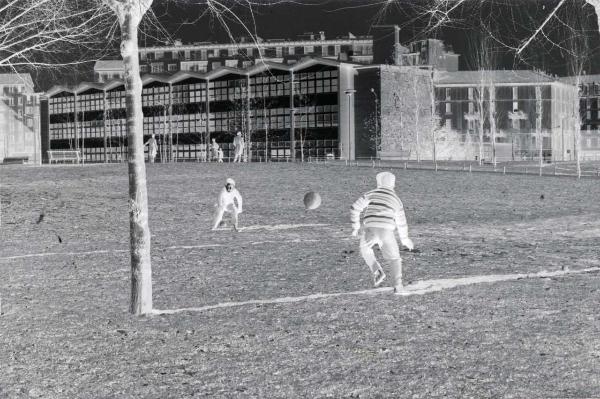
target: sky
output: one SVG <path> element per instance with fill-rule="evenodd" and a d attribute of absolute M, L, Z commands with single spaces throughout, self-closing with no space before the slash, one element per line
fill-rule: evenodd
<path fill-rule="evenodd" d="M 563 25 L 570 22 L 579 33 L 589 38 L 590 54 L 600 54 L 600 39 L 596 19 L 592 9 L 582 0 L 567 0 L 540 38 L 532 43 L 529 49 L 517 59 L 508 47 L 515 46 L 525 39 L 541 23 L 560 0 L 469 0 L 466 6 L 452 13 L 453 21 L 436 30 L 428 30 L 429 17 L 417 17 L 423 14 L 424 0 L 314 0 L 278 1 L 258 0 L 270 5 L 254 6 L 251 13 L 247 7 L 236 7 L 236 13 L 252 33 L 266 39 L 292 39 L 303 33 L 324 31 L 327 38 L 334 38 L 351 32 L 355 35 L 368 35 L 372 26 L 378 24 L 395 24 L 400 26 L 401 41 L 406 43 L 414 39 L 431 38 L 442 39 L 461 55 L 461 69 L 475 69 L 474 62 L 469 55 L 482 34 L 481 25 L 486 24 L 488 32 L 493 30 L 494 40 L 488 43 L 496 48 L 498 68 L 538 68 L 554 74 L 567 75 L 568 45 L 563 41 L 574 32 Z M 182 39 L 184 43 L 208 41 L 221 42 L 231 40 L 223 26 L 225 22 L 234 37 L 248 34 L 238 21 L 225 14 L 222 22 L 212 15 L 200 16 L 206 7 L 192 4 L 194 0 L 179 0 L 179 2 L 159 1 L 154 8 L 155 14 L 173 39 Z M 141 41 L 149 45 L 156 41 L 156 31 L 151 28 Z M 595 65 L 600 65 L 600 58 L 596 55 L 596 62 L 591 62 L 588 73 L 600 72 L 595 70 Z"/>
<path fill-rule="evenodd" d="M 293 39 L 303 33 L 324 31 L 327 39 L 352 33 L 357 36 L 370 34 L 371 26 L 378 24 L 395 24 L 400 26 L 401 42 L 406 43 L 414 39 L 437 38 L 452 46 L 453 50 L 460 55 L 460 69 L 477 69 L 477 63 L 474 48 L 480 46 L 483 37 L 492 38 L 485 43 L 494 48 L 496 69 L 540 69 L 553 74 L 568 75 L 569 65 L 573 58 L 568 49 L 573 45 L 566 40 L 577 33 L 586 38 L 589 51 L 589 64 L 585 68 L 587 73 L 600 73 L 600 37 L 595 15 L 583 0 L 568 0 L 538 40 L 534 41 L 521 57 L 517 57 L 509 48 L 522 42 L 547 16 L 559 0 L 469 0 L 466 7 L 456 10 L 452 15 L 452 22 L 436 30 L 428 30 L 429 18 L 417 17 L 423 14 L 424 0 L 253 0 L 252 12 L 246 7 L 234 7 L 235 17 L 230 13 L 224 13 L 221 20 L 212 13 L 206 13 L 206 0 L 154 0 L 153 13 L 159 23 L 155 23 L 148 17 L 141 30 L 140 46 L 150 45 L 180 38 L 184 43 L 201 42 L 231 42 L 231 37 L 248 36 L 249 32 L 265 39 Z M 68 73 L 70 80 L 92 80 L 92 62 L 77 73 Z M 234 0 L 220 0 L 223 4 L 232 5 Z M 67 79 L 63 77 L 52 77 L 51 82 Z M 481 30 L 482 24 L 487 26 L 486 31 Z M 565 28 L 569 23 L 575 30 Z"/>

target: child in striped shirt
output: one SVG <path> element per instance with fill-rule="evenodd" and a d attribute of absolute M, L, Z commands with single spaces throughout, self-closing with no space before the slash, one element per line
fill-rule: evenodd
<path fill-rule="evenodd" d="M 386 276 L 380 264 L 376 259 L 373 247 L 377 244 L 381 250 L 385 259 L 391 262 L 394 291 L 399 294 L 403 289 L 402 278 L 402 263 L 397 242 L 393 233 L 397 229 L 401 243 L 411 251 L 414 247 L 413 242 L 408 236 L 408 231 L 406 219 L 402 203 L 394 191 L 395 183 L 395 176 L 389 172 L 383 172 L 376 175 L 377 188 L 366 193 L 351 206 L 351 218 L 353 230 L 352 235 L 357 237 L 361 226 L 360 215 L 364 209 L 363 227 L 360 237 L 360 253 L 372 272 L 375 288 L 382 283 Z"/>

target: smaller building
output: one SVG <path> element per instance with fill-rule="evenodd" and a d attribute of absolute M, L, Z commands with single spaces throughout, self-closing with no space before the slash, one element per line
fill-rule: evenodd
<path fill-rule="evenodd" d="M 37 164 L 41 163 L 40 136 L 40 118 L 39 95 L 35 92 L 33 82 L 29 74 L 22 74 L 11 73 L 7 74 L 0 74 L 0 163 L 20 160 L 25 162 Z"/>
<path fill-rule="evenodd" d="M 580 128 L 580 140 L 581 160 L 600 160 L 600 75 L 583 75 L 576 77 L 568 77 L 560 79 L 564 82 L 569 84 L 578 85 L 579 89 L 579 115 L 581 123 Z"/>
<path fill-rule="evenodd" d="M 483 70 L 451 72 L 436 71 L 434 77 L 436 104 L 441 126 L 464 143 L 471 143 L 472 152 L 467 150 L 464 156 L 471 159 L 481 156 L 478 152 L 479 144 L 483 137 L 484 151 L 483 158 L 489 161 L 492 157 L 492 151 L 496 151 L 496 159 L 500 161 L 525 160 L 539 159 L 540 145 L 542 146 L 542 155 L 546 161 L 566 161 L 575 159 L 575 145 L 574 136 L 578 113 L 578 88 L 540 72 L 525 70 Z"/>
<path fill-rule="evenodd" d="M 295 39 L 274 39 L 264 40 L 260 38 L 251 39 L 243 37 L 233 43 L 219 43 L 201 42 L 186 44 L 177 39 L 173 44 L 163 46 L 141 47 L 139 50 L 140 74 L 172 75 L 179 71 L 201 73 L 206 73 L 224 67 L 243 69 L 253 66 L 260 62 L 270 62 L 286 64 L 293 64 L 307 57 L 316 57 L 347 62 L 369 64 L 373 61 L 373 39 L 369 36 L 356 36 L 352 34 L 335 38 L 326 38 L 324 31 L 316 33 L 307 32 Z M 95 81 L 101 83 L 114 79 L 122 78 L 123 72 L 122 60 L 103 60 L 96 62 L 94 69 Z"/>
<path fill-rule="evenodd" d="M 100 60 L 95 63 L 94 68 L 94 80 L 99 83 L 102 83 L 117 79 L 122 79 L 124 76 L 124 65 L 122 60 Z"/>

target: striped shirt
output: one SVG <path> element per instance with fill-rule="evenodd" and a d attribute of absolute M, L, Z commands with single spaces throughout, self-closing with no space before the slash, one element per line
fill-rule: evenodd
<path fill-rule="evenodd" d="M 393 190 L 386 188 L 380 187 L 376 189 L 368 192 L 356 201 L 351 207 L 351 219 L 354 229 L 360 228 L 360 214 L 365 210 L 363 221 L 364 227 L 378 227 L 391 230 L 398 228 L 399 234 L 402 239 L 408 238 L 408 234 L 407 223 L 402 202 Z"/>

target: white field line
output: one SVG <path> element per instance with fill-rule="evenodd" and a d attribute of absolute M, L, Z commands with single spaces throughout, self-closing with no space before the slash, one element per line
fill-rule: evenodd
<path fill-rule="evenodd" d="M 28 254 L 0 257 L 0 261 L 5 261 L 29 258 L 52 256 L 72 256 L 85 255 L 128 252 L 130 249 L 116 249 L 112 250 L 99 250 L 75 252 L 52 252 Z M 256 230 L 263 229 L 271 231 L 297 228 L 308 227 L 325 227 L 329 224 L 282 224 L 280 225 L 255 225 L 242 228 L 239 230 Z M 182 249 L 197 249 L 213 247 L 222 247 L 227 245 L 221 244 L 200 244 L 196 245 L 179 245 L 164 247 L 157 247 L 153 249 L 160 251 Z M 290 243 L 313 242 L 323 241 L 321 239 L 295 239 L 291 240 L 269 240 L 252 242 L 238 245 L 257 245 L 271 243 Z"/>
<path fill-rule="evenodd" d="M 600 271 L 600 266 L 577 270 L 543 271 L 537 273 L 494 275 L 486 275 L 449 279 L 425 280 L 406 286 L 404 290 L 398 294 L 404 296 L 419 295 L 467 285 L 534 278 L 538 278 L 557 277 L 572 274 L 580 274 Z M 227 302 L 206 306 L 163 310 L 153 309 L 152 313 L 157 315 L 168 314 L 172 314 L 184 312 L 201 312 L 214 309 L 245 306 L 246 305 L 292 303 L 313 300 L 325 299 L 335 297 L 355 295 L 375 295 L 384 292 L 392 291 L 391 287 L 380 288 L 356 291 L 333 293 L 320 293 L 303 296 L 252 300 L 240 302 Z"/>
<path fill-rule="evenodd" d="M 242 231 L 263 230 L 271 231 L 284 230 L 307 227 L 321 227 L 330 226 L 327 224 L 282 224 L 278 225 L 257 225 L 242 227 L 238 230 Z"/>
<path fill-rule="evenodd" d="M 29 258 L 56 256 L 74 256 L 100 254 L 115 253 L 124 253 L 129 252 L 129 249 L 114 249 L 112 250 L 99 250 L 75 252 L 51 252 L 27 254 L 3 257 L 0 257 L 0 261 L 6 261 Z M 272 243 L 283 243 L 287 244 L 292 243 L 307 243 L 324 241 L 325 237 L 320 239 L 303 239 L 281 240 L 269 240 L 241 243 L 236 243 L 236 246 L 252 245 L 258 245 Z M 222 244 L 200 244 L 196 245 L 179 245 L 164 247 L 154 247 L 153 250 L 160 251 L 183 249 L 197 249 L 219 247 L 225 247 L 228 245 Z M 340 239 L 336 237 L 330 237 L 334 239 Z"/>
<path fill-rule="evenodd" d="M 40 253 L 28 254 L 12 256 L 4 257 L 0 257 L 0 261 L 39 257 L 56 256 L 69 256 L 86 255 L 95 254 L 116 253 L 120 253 L 129 252 L 129 249 L 115 249 L 111 250 L 96 250 L 92 251 L 70 252 L 52 252 Z"/>

